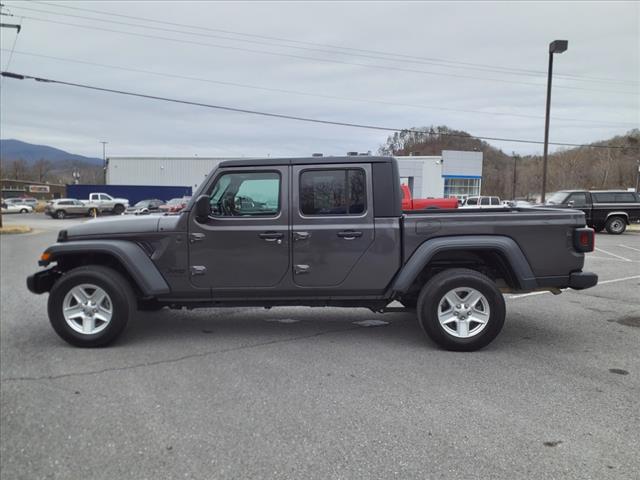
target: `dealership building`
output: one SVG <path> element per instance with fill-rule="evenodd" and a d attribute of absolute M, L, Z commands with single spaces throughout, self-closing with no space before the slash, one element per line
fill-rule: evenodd
<path fill-rule="evenodd" d="M 463 198 L 467 196 L 480 194 L 482 177 L 482 152 L 444 150 L 440 156 L 397 156 L 401 181 L 408 185 L 414 198 L 443 197 L 454 197 Z M 212 157 L 109 157 L 107 164 L 107 186 L 140 186 L 187 187 L 195 191 L 210 173 L 221 161 L 249 159 L 250 158 Z M 318 157 L 318 163 L 322 163 L 322 157 Z"/>

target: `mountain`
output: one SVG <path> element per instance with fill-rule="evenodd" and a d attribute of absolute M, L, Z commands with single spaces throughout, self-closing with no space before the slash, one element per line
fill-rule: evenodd
<path fill-rule="evenodd" d="M 73 154 L 50 146 L 32 144 L 13 139 L 0 139 L 0 158 L 4 162 L 14 160 L 23 159 L 30 165 L 42 159 L 48 160 L 55 165 L 62 163 L 68 163 L 68 161 L 79 162 L 97 166 L 102 165 L 102 159 Z"/>

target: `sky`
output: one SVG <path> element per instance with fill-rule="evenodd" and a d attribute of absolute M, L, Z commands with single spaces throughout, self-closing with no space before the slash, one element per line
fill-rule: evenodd
<path fill-rule="evenodd" d="M 398 128 L 444 125 L 480 136 L 543 141 L 544 121 L 549 42 L 559 38 L 569 40 L 568 51 L 554 55 L 550 142 L 588 143 L 624 133 L 640 126 L 640 2 L 251 2 L 67 1 L 28 2 L 4 0 L 2 22 L 22 24 L 19 36 L 13 29 L 2 28 L 0 64 L 3 70 L 29 75 L 203 103 L 289 115 Z M 0 87 L 0 137 L 48 145 L 86 156 L 102 156 L 102 141 L 107 141 L 107 156 L 214 156 L 218 157 L 307 156 L 315 152 L 338 156 L 350 151 L 376 151 L 391 132 L 307 123 L 131 97 L 59 85 L 3 78 Z M 488 142 L 508 153 L 540 154 L 543 145 L 492 141 Z"/>

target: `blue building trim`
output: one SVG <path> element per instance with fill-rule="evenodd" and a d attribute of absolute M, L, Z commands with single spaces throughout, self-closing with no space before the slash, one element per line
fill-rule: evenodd
<path fill-rule="evenodd" d="M 455 178 L 474 179 L 482 179 L 482 176 L 466 175 L 442 175 L 442 178 Z"/>

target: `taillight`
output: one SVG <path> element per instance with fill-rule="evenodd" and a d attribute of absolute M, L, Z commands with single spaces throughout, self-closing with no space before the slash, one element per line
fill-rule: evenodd
<path fill-rule="evenodd" d="M 574 235 L 573 239 L 574 247 L 578 252 L 590 252 L 594 251 L 595 245 L 595 241 L 594 230 L 590 228 L 579 228 L 574 230 Z"/>

